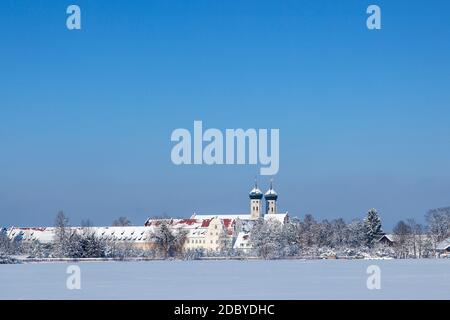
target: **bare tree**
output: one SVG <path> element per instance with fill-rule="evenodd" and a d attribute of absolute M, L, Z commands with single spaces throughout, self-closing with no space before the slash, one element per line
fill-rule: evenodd
<path fill-rule="evenodd" d="M 411 237 L 412 231 L 410 226 L 403 221 L 399 221 L 396 226 L 395 226 L 393 231 L 394 233 L 394 248 L 399 258 L 407 258 L 409 255 L 409 246 L 410 242 L 409 241 Z"/>
<path fill-rule="evenodd" d="M 124 217 L 122 216 L 115 220 L 114 220 L 112 225 L 115 226 L 131 226 L 132 224 L 130 220 L 126 217 Z"/>
<path fill-rule="evenodd" d="M 92 228 L 94 226 L 93 222 L 89 219 L 85 220 L 82 220 L 81 223 L 81 227 L 84 228 Z"/>
<path fill-rule="evenodd" d="M 414 219 L 407 219 L 407 224 L 411 231 L 410 236 L 409 242 L 413 252 L 414 258 L 419 258 L 422 256 L 423 244 L 423 231 L 424 229 L 422 225 L 417 223 Z"/>

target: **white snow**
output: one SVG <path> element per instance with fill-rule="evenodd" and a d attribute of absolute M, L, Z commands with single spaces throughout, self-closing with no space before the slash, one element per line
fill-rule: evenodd
<path fill-rule="evenodd" d="M 273 261 L 172 261 L 80 263 L 82 290 L 76 291 L 66 290 L 67 268 L 70 264 L 64 263 L 47 263 L 12 265 L 0 265 L 0 299 L 188 299 L 227 299 L 367 299 L 450 299 L 450 259 L 435 260 L 321 260 L 305 261 L 295 260 Z M 378 265 L 381 269 L 381 290 L 369 291 L 366 285 L 368 276 L 366 270 L 369 265 Z"/>

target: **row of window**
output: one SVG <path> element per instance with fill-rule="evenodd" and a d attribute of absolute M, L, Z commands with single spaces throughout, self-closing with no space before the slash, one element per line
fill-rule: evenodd
<path fill-rule="evenodd" d="M 186 240 L 186 243 L 199 244 L 203 244 L 201 243 L 205 244 L 206 242 L 206 240 L 201 240 L 196 239 L 189 241 L 190 240 Z"/>
<path fill-rule="evenodd" d="M 206 244 L 206 240 L 190 240 L 192 241 L 187 240 L 186 243 L 189 244 L 189 243 L 194 244 Z M 210 240 L 210 244 L 219 244 L 219 240 L 214 240 L 216 241 Z M 225 240 L 223 241 L 222 241 L 225 245 L 227 241 Z"/>

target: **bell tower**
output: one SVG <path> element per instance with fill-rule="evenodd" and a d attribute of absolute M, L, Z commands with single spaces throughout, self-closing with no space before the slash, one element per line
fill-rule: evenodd
<path fill-rule="evenodd" d="M 276 214 L 277 212 L 277 202 L 278 196 L 274 189 L 273 188 L 273 181 L 271 181 L 269 190 L 266 192 L 264 196 L 266 201 L 266 214 Z"/>
<path fill-rule="evenodd" d="M 250 191 L 249 195 L 250 201 L 250 211 L 251 219 L 255 220 L 259 219 L 261 215 L 263 194 L 259 188 L 258 189 L 256 178 L 254 188 Z"/>

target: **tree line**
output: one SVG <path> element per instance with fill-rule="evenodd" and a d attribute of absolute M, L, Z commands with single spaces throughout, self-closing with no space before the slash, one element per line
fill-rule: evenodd
<path fill-rule="evenodd" d="M 426 225 L 419 224 L 413 219 L 401 220 L 395 226 L 392 233 L 384 241 L 380 241 L 386 235 L 382 228 L 381 220 L 378 213 L 375 209 L 370 209 L 364 220 L 356 219 L 348 224 L 342 219 L 316 221 L 312 215 L 306 215 L 303 220 L 295 218 L 287 223 L 282 224 L 274 220 L 266 220 L 260 219 L 252 230 L 250 237 L 253 248 L 253 253 L 263 258 L 276 258 L 294 256 L 310 257 L 314 258 L 338 256 L 355 257 L 372 256 L 398 258 L 426 258 L 435 257 L 437 253 L 437 247 L 440 242 L 450 237 L 450 207 L 428 210 L 425 216 Z"/>
<path fill-rule="evenodd" d="M 142 257 L 166 259 L 170 258 L 193 259 L 208 255 L 225 257 L 238 256 L 257 256 L 264 259 L 274 259 L 290 257 L 318 258 L 343 257 L 355 258 L 375 255 L 383 257 L 402 258 L 427 258 L 436 256 L 437 246 L 440 242 L 450 237 L 450 207 L 428 210 L 425 217 L 426 225 L 421 224 L 412 219 L 402 220 L 396 224 L 390 238 L 394 243 L 380 241 L 384 234 L 381 219 L 376 209 L 369 210 L 364 219 L 356 219 L 347 224 L 342 218 L 318 221 L 310 213 L 302 219 L 294 218 L 284 224 L 272 219 L 265 220 L 262 218 L 254 222 L 249 237 L 251 248 L 247 250 L 234 249 L 232 241 L 225 243 L 219 252 L 210 252 L 200 249 L 187 251 L 183 249 L 187 238 L 187 233 L 184 229 L 174 230 L 164 221 L 148 234 L 152 247 L 138 248 L 131 242 L 106 241 L 98 238 L 92 230 L 92 223 L 88 220 L 82 223 L 81 231 L 74 231 L 70 226 L 68 217 L 62 211 L 57 214 L 55 221 L 55 237 L 52 243 L 45 244 L 35 241 L 29 243 L 8 239 L 5 229 L 0 232 L 0 261 L 9 261 L 7 256 L 22 254 L 38 258 L 46 257 L 63 258 L 111 258 L 124 259 L 134 257 Z M 131 226 L 131 221 L 124 216 L 112 222 L 114 226 Z M 243 230 L 243 224 L 235 224 L 234 238 Z"/>

